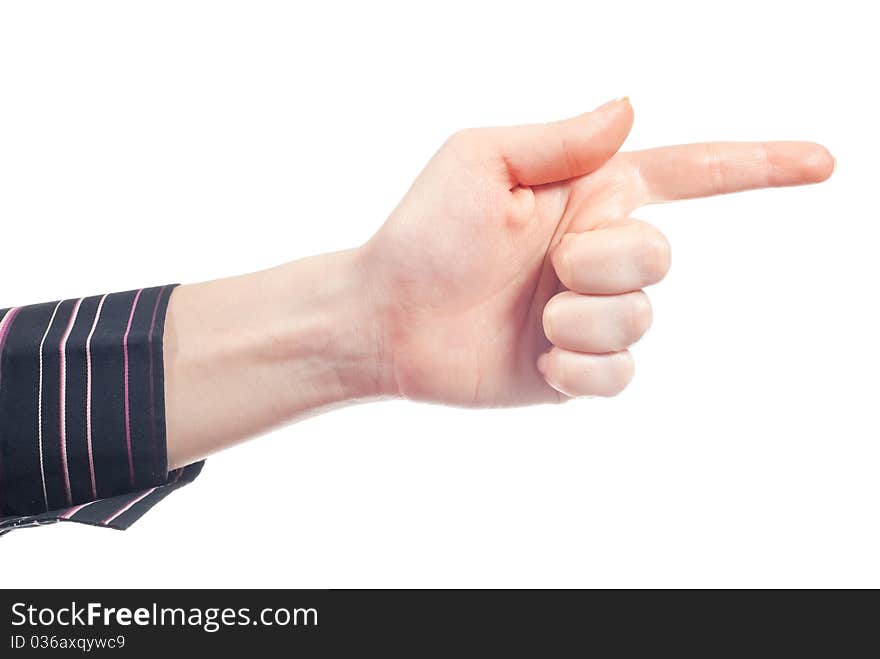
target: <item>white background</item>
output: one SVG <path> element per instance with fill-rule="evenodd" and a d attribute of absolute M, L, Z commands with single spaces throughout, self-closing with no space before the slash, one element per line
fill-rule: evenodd
<path fill-rule="evenodd" d="M 671 239 L 675 262 L 667 281 L 652 290 L 655 326 L 636 349 L 636 381 L 619 398 L 515 410 L 467 411 L 397 402 L 350 408 L 296 425 L 210 459 L 199 481 L 167 499 L 125 534 L 65 523 L 0 538 L 2 586 L 221 587 L 566 586 L 880 586 L 880 433 L 878 429 L 878 118 L 876 25 L 868 2 L 805 3 L 445 2 L 426 8 L 369 3 L 153 2 L 4 3 L 0 7 L 0 307 L 231 274 L 362 243 L 382 222 L 437 146 L 458 127 L 559 119 L 629 93 L 637 116 L 627 149 L 711 139 L 810 139 L 826 144 L 839 161 L 833 180 L 816 187 L 768 191 L 642 209 L 640 217 L 657 223 Z"/>

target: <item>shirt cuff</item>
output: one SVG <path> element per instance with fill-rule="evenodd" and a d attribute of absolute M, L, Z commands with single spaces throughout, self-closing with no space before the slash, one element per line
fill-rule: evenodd
<path fill-rule="evenodd" d="M 168 473 L 166 446 L 163 359 L 164 320 L 173 285 L 0 310 L 0 535 L 12 529 L 61 521 L 72 521 L 119 529 L 127 528 L 172 491 L 192 481 L 200 473 L 202 462 Z"/>

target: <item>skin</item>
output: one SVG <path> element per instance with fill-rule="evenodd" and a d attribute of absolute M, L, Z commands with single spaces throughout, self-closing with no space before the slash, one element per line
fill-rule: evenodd
<path fill-rule="evenodd" d="M 394 397 L 471 407 L 507 406 L 557 402 L 580 396 L 616 396 L 633 377 L 633 359 L 628 349 L 651 325 L 651 306 L 643 289 L 662 280 L 670 266 L 670 244 L 657 229 L 630 216 L 636 209 L 647 204 L 761 188 L 822 182 L 831 175 L 835 161 L 824 147 L 809 142 L 707 143 L 620 153 L 634 116 L 628 99 L 619 99 L 581 116 L 551 124 L 466 130 L 452 136 L 437 152 L 379 231 L 362 247 L 294 262 L 267 271 L 177 288 L 170 300 L 165 337 L 166 404 L 169 465 L 173 468 L 283 424 L 345 404 Z"/>

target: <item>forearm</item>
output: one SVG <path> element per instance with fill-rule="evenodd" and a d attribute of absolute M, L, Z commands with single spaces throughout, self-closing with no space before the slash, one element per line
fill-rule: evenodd
<path fill-rule="evenodd" d="M 167 440 L 169 469 L 184 465 L 223 448 L 292 421 L 344 404 L 390 395 L 393 390 L 390 374 L 381 353 L 380 333 L 356 249 L 301 260 L 261 272 L 177 288 L 170 299 L 166 321 L 164 354 Z"/>

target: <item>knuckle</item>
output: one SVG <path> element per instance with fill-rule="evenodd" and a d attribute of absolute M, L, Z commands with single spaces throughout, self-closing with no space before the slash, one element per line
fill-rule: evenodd
<path fill-rule="evenodd" d="M 552 343 L 556 345 L 565 333 L 565 326 L 570 322 L 570 314 L 566 311 L 570 309 L 567 302 L 574 295 L 568 291 L 563 291 L 550 298 L 544 307 L 542 315 L 542 324 L 546 338 Z"/>
<path fill-rule="evenodd" d="M 551 256 L 551 262 L 558 279 L 565 285 L 570 288 L 573 284 L 572 277 L 573 273 L 571 263 L 570 247 L 572 238 L 568 235 L 565 235 L 553 250 Z"/>
<path fill-rule="evenodd" d="M 465 153 L 470 153 L 479 148 L 484 140 L 484 129 L 474 128 L 467 128 L 456 131 L 448 137 L 444 145 L 445 148 L 454 152 Z"/>
<path fill-rule="evenodd" d="M 552 382 L 552 386 L 559 391 L 569 394 L 572 390 L 570 379 L 569 371 L 566 367 L 564 356 L 558 348 L 552 348 L 548 355 L 547 368 L 547 379 Z"/>
<path fill-rule="evenodd" d="M 607 396 L 612 397 L 616 396 L 623 392 L 633 379 L 635 370 L 634 360 L 630 351 L 624 351 L 615 354 L 611 374 L 608 385 Z"/>
<path fill-rule="evenodd" d="M 652 306 L 648 297 L 643 291 L 638 291 L 631 296 L 630 309 L 629 338 L 632 342 L 636 341 L 645 334 L 652 324 L 653 318 Z"/>
<path fill-rule="evenodd" d="M 642 271 L 648 282 L 655 283 L 663 279 L 669 271 L 671 264 L 671 246 L 664 234 L 653 228 L 645 228 L 642 233 L 640 248 L 640 260 Z"/>
<path fill-rule="evenodd" d="M 713 193 L 720 194 L 724 189 L 725 178 L 721 155 L 717 144 L 713 143 L 706 143 L 704 146 L 706 167 L 708 172 L 709 182 Z"/>

